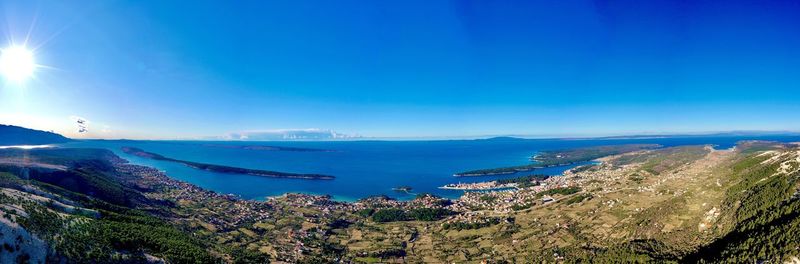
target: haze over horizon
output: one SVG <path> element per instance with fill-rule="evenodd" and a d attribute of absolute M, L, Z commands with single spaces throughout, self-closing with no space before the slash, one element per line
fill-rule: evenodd
<path fill-rule="evenodd" d="M 38 66 L 31 79 L 21 82 L 5 80 L 0 87 L 0 123 L 58 132 L 72 138 L 183 139 L 215 137 L 252 132 L 315 128 L 343 135 L 359 135 L 369 138 L 442 138 L 502 135 L 592 136 L 739 131 L 800 131 L 796 115 L 800 110 L 800 93 L 796 93 L 800 56 L 800 3 L 745 1 L 710 2 L 656 1 L 621 3 L 606 1 L 537 2 L 533 1 L 482 2 L 478 1 L 322 2 L 315 4 L 253 1 L 236 8 L 202 0 L 191 5 L 180 2 L 86 1 L 79 5 L 55 1 L 5 1 L 0 4 L 0 31 L 5 38 L 0 48 L 22 45 L 32 49 Z"/>

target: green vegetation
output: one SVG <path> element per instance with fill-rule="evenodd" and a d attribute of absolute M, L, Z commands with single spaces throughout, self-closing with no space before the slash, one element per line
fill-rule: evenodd
<path fill-rule="evenodd" d="M 625 145 L 617 145 L 599 146 L 561 150 L 540 152 L 531 159 L 538 162 L 542 165 L 546 166 L 571 164 L 579 162 L 587 161 L 603 157 L 641 150 L 646 149 L 654 149 L 662 146 L 655 144 L 629 144 Z"/>
<path fill-rule="evenodd" d="M 479 198 L 482 201 L 491 203 L 497 200 L 497 197 L 488 195 L 484 195 Z"/>
<path fill-rule="evenodd" d="M 407 211 L 402 209 L 392 208 L 387 209 L 381 209 L 377 211 L 371 216 L 373 221 L 378 222 L 412 221 L 437 221 L 453 214 L 450 210 L 438 208 L 415 208 Z"/>
<path fill-rule="evenodd" d="M 498 168 L 475 170 L 457 173 L 454 176 L 472 176 L 495 175 L 511 174 L 524 171 L 530 171 L 541 168 L 570 165 L 575 163 L 584 162 L 608 156 L 647 149 L 654 149 L 662 146 L 655 144 L 630 144 L 626 145 L 622 145 L 600 146 L 542 152 L 530 159 L 536 163 L 526 165 Z"/>
<path fill-rule="evenodd" d="M 693 146 L 689 147 L 675 147 L 654 151 L 656 154 L 648 157 L 647 161 L 642 165 L 641 169 L 655 175 L 658 175 L 666 171 L 672 170 L 701 158 L 708 154 L 708 150 L 701 146 Z"/>
<path fill-rule="evenodd" d="M 409 218 L 414 220 L 421 221 L 436 221 L 444 218 L 453 214 L 454 212 L 446 209 L 436 208 L 415 208 L 408 211 L 407 214 Z"/>
<path fill-rule="evenodd" d="M 32 169 L 28 171 L 29 178 L 35 180 L 65 189 L 72 192 L 91 196 L 110 203 L 123 206 L 134 206 L 137 202 L 144 199 L 139 193 L 121 184 L 108 174 L 109 169 L 108 165 L 98 161 L 91 160 L 87 161 L 75 162 L 70 170 L 60 171 L 36 170 Z"/>
<path fill-rule="evenodd" d="M 470 222 L 458 222 L 446 223 L 442 224 L 442 228 L 446 230 L 459 230 L 457 231 L 466 230 L 479 229 L 499 224 L 504 220 L 496 216 L 482 221 Z"/>
<path fill-rule="evenodd" d="M 514 178 L 497 180 L 497 184 L 507 184 L 514 183 L 518 185 L 518 187 L 523 188 L 537 185 L 538 182 L 546 179 L 551 176 L 545 175 L 530 175 Z"/>
<path fill-rule="evenodd" d="M 404 221 L 409 220 L 404 210 L 393 208 L 389 209 L 383 209 L 379 210 L 372 214 L 372 220 L 376 222 L 387 222 L 400 221 Z"/>
<path fill-rule="evenodd" d="M 204 263 L 213 262 L 213 259 L 206 250 L 202 242 L 192 238 L 185 233 L 164 222 L 154 218 L 138 219 L 140 216 L 117 215 L 111 219 L 89 220 L 72 226 L 63 236 L 63 241 L 57 245 L 57 249 L 68 258 L 77 262 L 115 262 L 137 258 L 141 258 L 143 253 L 154 255 L 176 263 Z M 121 251 L 129 253 L 124 255 L 117 254 Z"/>
<path fill-rule="evenodd" d="M 0 171 L 0 187 L 11 187 L 11 188 L 15 187 L 20 186 L 26 183 L 25 181 L 10 173 Z M 1 170 L 3 168 L 1 167 L 0 167 Z"/>
<path fill-rule="evenodd" d="M 775 175 L 777 163 L 761 164 L 768 156 L 759 156 L 754 153 L 733 165 L 734 176 L 738 179 L 738 183 L 730 188 L 726 199 L 724 203 L 735 226 L 731 232 L 711 244 L 688 256 L 686 261 L 711 263 L 728 262 L 778 262 L 785 261 L 789 257 L 800 257 L 800 200 L 796 196 L 799 174 L 795 173 L 790 175 L 782 174 Z"/>
<path fill-rule="evenodd" d="M 525 210 L 526 209 L 530 208 L 535 204 L 531 203 L 527 203 L 523 204 L 515 204 L 511 206 L 511 209 L 515 211 Z"/>
<path fill-rule="evenodd" d="M 356 215 L 360 216 L 364 218 L 367 218 L 371 216 L 375 211 L 374 209 L 368 208 L 366 209 L 362 209 L 356 212 Z"/>
<path fill-rule="evenodd" d="M 221 261 L 208 251 L 210 242 L 199 239 L 177 225 L 151 214 L 155 212 L 166 213 L 165 204 L 147 199 L 137 190 L 123 184 L 109 160 L 115 157 L 109 151 L 90 149 L 37 149 L 27 151 L 26 155 L 30 160 L 68 166 L 66 170 L 55 170 L 45 167 L 24 169 L 10 165 L 0 166 L 0 186 L 18 190 L 21 196 L 14 198 L 0 192 L 0 204 L 12 206 L 1 207 L 3 218 L 12 219 L 28 231 L 47 242 L 55 251 L 58 257 L 73 263 L 136 263 L 145 262 L 145 253 L 172 263 L 211 263 Z M 229 256 L 234 260 L 257 254 L 249 250 L 229 251 Z M 16 156 L 20 150 L 6 149 L 0 151 L 0 157 Z M 31 190 L 50 199 L 46 200 L 28 198 Z M 80 207 L 73 208 L 62 204 L 56 205 L 57 200 Z M 140 211 L 137 207 L 146 208 L 152 212 Z M 8 210 L 8 208 L 20 208 L 23 210 Z M 21 180 L 23 175 L 29 180 Z"/>
<path fill-rule="evenodd" d="M 661 242 L 650 239 L 638 239 L 608 248 L 589 248 L 579 249 L 571 248 L 559 249 L 560 255 L 565 257 L 576 263 L 619 263 L 621 259 L 626 263 L 679 263 L 677 256 L 671 254 L 675 249 Z"/>
<path fill-rule="evenodd" d="M 581 187 L 558 187 L 560 188 L 555 188 L 547 190 L 537 193 L 537 197 L 541 197 L 545 195 L 557 195 L 555 194 L 564 195 L 569 195 L 577 193 L 581 191 Z"/>
<path fill-rule="evenodd" d="M 739 143 L 735 146 L 741 153 L 746 155 L 755 153 L 769 150 L 773 150 L 785 147 L 788 147 L 784 144 L 779 144 L 775 142 L 765 141 L 744 141 Z"/>
<path fill-rule="evenodd" d="M 155 153 L 143 151 L 145 150 L 132 147 L 122 147 L 123 152 L 141 157 L 172 162 L 180 163 L 196 169 L 205 170 L 222 173 L 227 173 L 244 174 L 256 176 L 280 178 L 294 178 L 301 179 L 324 180 L 331 180 L 335 178 L 334 176 L 318 174 L 303 174 L 251 169 L 227 166 L 194 162 L 170 158 Z"/>
<path fill-rule="evenodd" d="M 573 196 L 563 202 L 568 205 L 578 203 L 580 203 L 593 197 L 591 194 L 581 194 L 574 196 Z"/>
<path fill-rule="evenodd" d="M 590 164 L 586 165 L 583 165 L 576 167 L 570 170 L 574 173 L 578 173 L 582 172 L 591 171 L 597 170 L 598 167 L 597 164 Z"/>
<path fill-rule="evenodd" d="M 17 218 L 19 224 L 28 230 L 40 235 L 41 238 L 46 239 L 53 239 L 64 226 L 64 222 L 59 215 L 49 210 L 45 207 L 31 202 L 26 202 L 21 204 L 28 216 Z"/>
<path fill-rule="evenodd" d="M 642 183 L 645 179 L 646 177 L 643 175 L 639 173 L 633 173 L 627 178 L 630 180 L 638 184 Z"/>
<path fill-rule="evenodd" d="M 235 247 L 229 251 L 233 262 L 234 263 L 269 263 L 270 259 L 268 255 L 253 250 L 249 250 L 239 247 Z"/>
<path fill-rule="evenodd" d="M 700 159 L 707 155 L 710 151 L 704 146 L 686 146 L 682 147 L 673 147 L 655 150 L 647 153 L 636 155 L 625 155 L 613 161 L 616 166 L 628 165 L 636 163 L 642 163 L 640 170 L 647 174 L 658 175 L 664 172 L 676 169 L 683 165 L 687 164 Z M 630 178 L 637 183 L 644 179 L 644 175 L 640 175 Z"/>

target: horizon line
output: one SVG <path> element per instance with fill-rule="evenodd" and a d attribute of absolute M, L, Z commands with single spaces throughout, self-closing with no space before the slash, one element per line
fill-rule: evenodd
<path fill-rule="evenodd" d="M 382 137 L 378 136 L 374 137 L 365 136 L 349 138 L 304 139 L 270 140 L 245 140 L 201 137 L 177 138 L 157 138 L 143 139 L 121 138 L 69 138 L 75 140 L 107 140 L 111 141 L 118 140 L 145 141 L 205 141 L 212 142 L 216 141 L 233 142 L 324 142 L 347 141 L 437 141 L 460 140 L 483 140 L 497 138 L 512 138 L 528 140 L 545 140 L 549 139 L 554 140 L 580 140 L 603 139 L 633 139 L 667 137 L 694 136 L 712 136 L 717 135 L 740 136 L 746 136 L 791 135 L 800 134 L 800 131 L 788 130 L 723 130 L 719 131 L 681 132 L 652 132 L 630 133 L 611 133 L 604 135 L 556 135 L 506 134 L 467 135 L 461 136 L 408 136 L 392 137 L 388 136 Z"/>

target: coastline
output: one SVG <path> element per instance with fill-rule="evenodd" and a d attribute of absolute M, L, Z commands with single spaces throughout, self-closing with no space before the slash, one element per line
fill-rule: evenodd
<path fill-rule="evenodd" d="M 547 168 L 573 165 L 585 162 L 590 162 L 599 158 L 635 151 L 654 149 L 664 147 L 660 144 L 626 144 L 622 145 L 605 145 L 577 148 L 538 152 L 531 156 L 529 160 L 536 163 L 524 165 L 495 168 L 482 169 L 466 171 L 453 174 L 454 176 L 459 177 L 502 175 Z"/>
<path fill-rule="evenodd" d="M 538 169 L 543 169 L 557 167 L 566 166 L 570 166 L 581 163 L 588 162 L 586 161 L 576 161 L 578 162 L 563 163 L 559 164 L 537 165 L 526 165 L 510 167 L 494 169 L 486 169 L 489 170 L 501 170 L 497 172 L 489 172 L 483 173 L 482 170 L 476 170 L 453 174 L 454 177 L 474 177 L 485 176 L 508 175 L 513 174 L 521 172 L 527 172 L 534 171 Z"/>
<path fill-rule="evenodd" d="M 318 180 L 332 180 L 336 177 L 330 175 L 293 173 L 282 172 L 242 168 L 229 166 L 201 163 L 170 158 L 154 153 L 145 151 L 141 149 L 133 147 L 122 147 L 121 150 L 125 153 L 144 158 L 180 163 L 187 166 L 195 169 L 223 173 L 242 174 L 262 177 L 295 179 Z"/>
<path fill-rule="evenodd" d="M 298 181 L 291 179 L 282 180 L 278 178 L 263 177 L 240 174 L 226 174 L 192 168 L 183 164 L 156 160 L 123 153 L 119 147 L 128 146 L 140 148 L 170 157 L 200 162 L 236 165 L 242 167 L 260 167 L 258 159 L 276 164 L 276 169 L 291 172 L 306 170 L 302 165 L 279 165 L 284 160 L 282 156 L 298 157 L 305 162 L 314 162 L 311 158 L 331 158 L 336 161 L 349 163 L 351 158 L 343 159 L 338 155 L 316 154 L 309 152 L 280 153 L 234 151 L 199 148 L 204 154 L 196 155 L 186 151 L 195 151 L 195 144 L 174 144 L 170 142 L 166 145 L 159 143 L 141 142 L 123 143 L 115 142 L 80 142 L 65 145 L 68 147 L 91 147 L 111 149 L 137 163 L 155 167 L 168 171 L 171 176 L 223 193 L 234 193 L 246 199 L 262 199 L 267 196 L 275 196 L 290 192 L 339 195 L 348 197 L 341 199 L 335 196 L 333 200 L 350 201 L 373 195 L 385 195 L 400 200 L 413 200 L 414 195 L 391 190 L 395 186 L 414 185 L 414 193 L 429 193 L 457 200 L 465 190 L 438 188 L 450 183 L 488 181 L 535 174 L 559 175 L 571 167 L 559 167 L 547 168 L 530 172 L 522 172 L 492 176 L 478 176 L 465 179 L 451 177 L 452 173 L 470 164 L 474 167 L 486 166 L 487 163 L 465 162 L 457 162 L 453 159 L 447 159 L 450 163 L 440 169 L 429 172 L 427 167 L 415 167 L 407 169 L 394 169 L 390 166 L 363 165 L 375 174 L 348 169 L 342 170 L 336 169 L 336 182 Z M 376 148 L 371 145 L 347 146 L 320 144 L 311 145 L 299 144 L 297 146 L 332 149 L 339 148 L 348 149 L 348 155 L 355 155 L 360 158 L 366 150 L 392 152 L 393 149 Z M 520 153 L 487 164 L 501 165 L 525 162 L 531 155 L 530 151 L 520 151 Z M 322 160 L 320 165 L 308 165 L 316 172 L 329 172 L 328 168 L 339 168 L 337 164 Z M 401 175 L 394 175 L 395 171 L 405 174 L 415 175 L 407 179 Z M 416 144 L 414 149 L 430 149 L 427 144 L 420 147 Z M 372 162 L 383 162 L 381 157 L 368 160 Z M 473 154 L 480 153 L 484 149 L 477 149 Z M 241 158 L 231 154 L 241 154 Z M 389 174 L 377 174 L 385 171 Z M 422 178 L 416 175 L 427 175 Z"/>
<path fill-rule="evenodd" d="M 441 186 L 436 188 L 440 189 L 449 190 L 471 191 L 498 191 L 505 190 L 516 189 L 519 187 L 513 186 L 502 186 L 486 188 L 479 188 L 461 187 L 457 187 Z"/>

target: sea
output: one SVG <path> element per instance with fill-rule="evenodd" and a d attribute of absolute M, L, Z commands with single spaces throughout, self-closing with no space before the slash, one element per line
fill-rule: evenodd
<path fill-rule="evenodd" d="M 124 140 L 83 140 L 57 145 L 63 147 L 108 149 L 132 163 L 154 167 L 165 172 L 170 177 L 197 185 L 220 193 L 237 195 L 245 199 L 262 200 L 287 193 L 301 193 L 321 195 L 331 195 L 334 200 L 351 201 L 375 195 L 384 195 L 401 200 L 413 199 L 417 194 L 429 193 L 448 198 L 457 198 L 464 193 L 459 190 L 446 190 L 437 188 L 451 183 L 487 181 L 536 174 L 558 175 L 577 165 L 554 167 L 506 175 L 470 177 L 454 177 L 454 173 L 471 170 L 530 164 L 531 156 L 541 151 L 558 150 L 603 145 L 653 143 L 667 147 L 685 145 L 713 145 L 718 149 L 732 148 L 740 140 L 765 140 L 787 142 L 800 142 L 800 135 L 725 135 L 721 136 L 693 136 L 575 139 L 523 139 L 507 138 L 472 140 L 388 141 L 377 140 L 347 141 L 290 141 L 282 142 L 210 141 L 146 141 Z M 123 146 L 135 147 L 171 158 L 189 161 L 246 168 L 298 173 L 316 173 L 336 176 L 335 180 L 314 180 L 271 178 L 247 175 L 219 173 L 195 169 L 179 163 L 154 160 L 135 156 L 121 152 Z M 398 186 L 409 186 L 413 188 L 410 192 L 393 191 Z M 323 151 L 304 151 L 308 149 Z"/>

